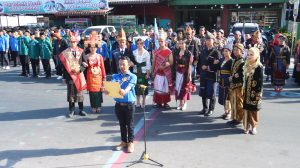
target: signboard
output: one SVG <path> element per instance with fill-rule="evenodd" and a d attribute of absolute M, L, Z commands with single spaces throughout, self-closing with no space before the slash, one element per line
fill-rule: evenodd
<path fill-rule="evenodd" d="M 106 10 L 109 8 L 108 4 L 108 0 L 13 0 L 15 1 L 9 0 L 0 0 L 0 14 L 33 14 L 52 13 L 68 11 L 75 11 L 96 10 Z"/>

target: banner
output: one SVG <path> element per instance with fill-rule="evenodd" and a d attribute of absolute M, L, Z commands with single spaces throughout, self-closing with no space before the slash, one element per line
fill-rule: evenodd
<path fill-rule="evenodd" d="M 39 14 L 48 13 L 46 14 L 52 13 L 68 11 L 76 11 L 97 10 L 106 10 L 109 8 L 108 4 L 108 0 L 13 0 L 15 1 L 9 0 L 0 0 L 0 14 Z"/>

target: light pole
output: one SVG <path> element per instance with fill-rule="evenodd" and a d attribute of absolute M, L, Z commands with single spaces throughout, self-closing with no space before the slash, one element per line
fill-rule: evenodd
<path fill-rule="evenodd" d="M 290 5 L 291 4 L 294 4 L 293 13 L 294 22 L 293 23 L 292 38 L 291 53 L 291 55 L 293 55 L 294 47 L 294 41 L 296 32 L 295 28 L 296 30 L 296 21 L 298 14 L 299 4 L 299 0 L 289 0 Z"/>

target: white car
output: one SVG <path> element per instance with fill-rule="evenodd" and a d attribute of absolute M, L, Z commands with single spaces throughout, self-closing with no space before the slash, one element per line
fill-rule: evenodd
<path fill-rule="evenodd" d="M 86 37 L 90 37 L 89 36 L 92 31 L 97 31 L 99 33 L 108 33 L 109 35 L 113 32 L 116 32 L 116 30 L 114 26 L 102 25 L 104 26 L 92 26 L 87 28 L 83 31 L 83 35 Z"/>

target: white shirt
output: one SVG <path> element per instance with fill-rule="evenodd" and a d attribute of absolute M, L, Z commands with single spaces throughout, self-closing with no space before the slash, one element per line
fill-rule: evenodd
<path fill-rule="evenodd" d="M 146 70 L 151 71 L 151 65 L 150 56 L 149 52 L 144 49 L 143 50 L 142 55 L 139 55 L 139 50 L 137 49 L 138 50 L 134 50 L 133 53 L 134 57 L 136 62 L 139 63 L 146 62 L 146 66 L 144 67 L 142 67 L 142 73 L 146 73 L 148 71 Z M 136 73 L 137 71 L 137 67 L 135 64 L 133 71 L 134 72 Z"/>

